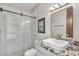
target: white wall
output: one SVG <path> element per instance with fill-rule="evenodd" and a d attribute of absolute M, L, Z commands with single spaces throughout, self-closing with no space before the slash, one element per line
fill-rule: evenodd
<path fill-rule="evenodd" d="M 51 37 L 51 29 L 50 24 L 51 26 L 50 18 L 51 20 L 50 16 L 49 7 L 52 5 L 50 3 L 46 4 L 42 3 L 40 4 L 33 10 L 32 11 L 32 15 L 33 15 L 37 17 L 36 22 L 36 39 L 40 39 L 39 40 Z M 44 18 L 42 17 L 45 17 L 45 33 L 38 33 L 38 19 Z"/>
<path fill-rule="evenodd" d="M 75 40 L 79 40 L 79 3 L 72 4 L 73 6 L 73 31 L 74 35 L 73 33 L 74 39 Z"/>
<path fill-rule="evenodd" d="M 56 11 L 51 13 L 50 14 L 49 9 L 51 5 L 52 4 L 40 4 L 35 8 L 36 9 L 32 11 L 32 15 L 36 16 L 37 18 L 37 22 L 38 20 L 39 19 L 43 17 L 46 17 L 46 22 L 45 20 L 46 24 L 45 22 L 46 29 L 46 33 L 45 34 L 39 33 L 38 34 L 38 29 L 37 28 L 38 28 L 38 24 L 35 25 L 37 26 L 36 29 L 37 30 L 36 33 L 36 39 L 42 39 L 46 38 L 51 37 L 51 21 L 50 23 L 51 18 L 51 14 L 56 12 L 60 10 L 58 10 Z M 79 40 L 79 4 L 75 3 L 76 4 L 72 4 L 73 8 L 73 30 L 74 34 L 73 32 L 74 37 L 73 40 Z M 62 8 L 61 7 L 61 9 L 62 9 Z"/>

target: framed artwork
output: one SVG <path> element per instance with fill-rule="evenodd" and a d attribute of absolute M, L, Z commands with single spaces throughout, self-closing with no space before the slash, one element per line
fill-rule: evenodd
<path fill-rule="evenodd" d="M 38 33 L 45 33 L 45 18 L 42 18 L 38 20 Z"/>

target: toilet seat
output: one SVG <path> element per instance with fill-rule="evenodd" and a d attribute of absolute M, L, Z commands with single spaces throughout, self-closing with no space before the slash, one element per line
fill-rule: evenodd
<path fill-rule="evenodd" d="M 33 48 L 28 50 L 24 53 L 24 56 L 35 56 L 37 51 L 35 51 L 37 50 Z"/>

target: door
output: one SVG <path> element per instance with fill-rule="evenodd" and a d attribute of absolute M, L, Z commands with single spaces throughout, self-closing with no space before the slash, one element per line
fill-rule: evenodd
<path fill-rule="evenodd" d="M 74 8 L 70 7 L 68 8 L 67 9 L 67 16 L 66 29 L 66 36 L 69 37 L 73 38 L 73 9 Z"/>

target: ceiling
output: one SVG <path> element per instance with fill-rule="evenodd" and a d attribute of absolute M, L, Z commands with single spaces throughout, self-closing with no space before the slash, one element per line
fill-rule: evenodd
<path fill-rule="evenodd" d="M 24 11 L 29 12 L 30 12 L 32 8 L 33 8 L 38 4 L 36 3 L 1 3 L 1 5 L 7 6 L 13 8 Z"/>

